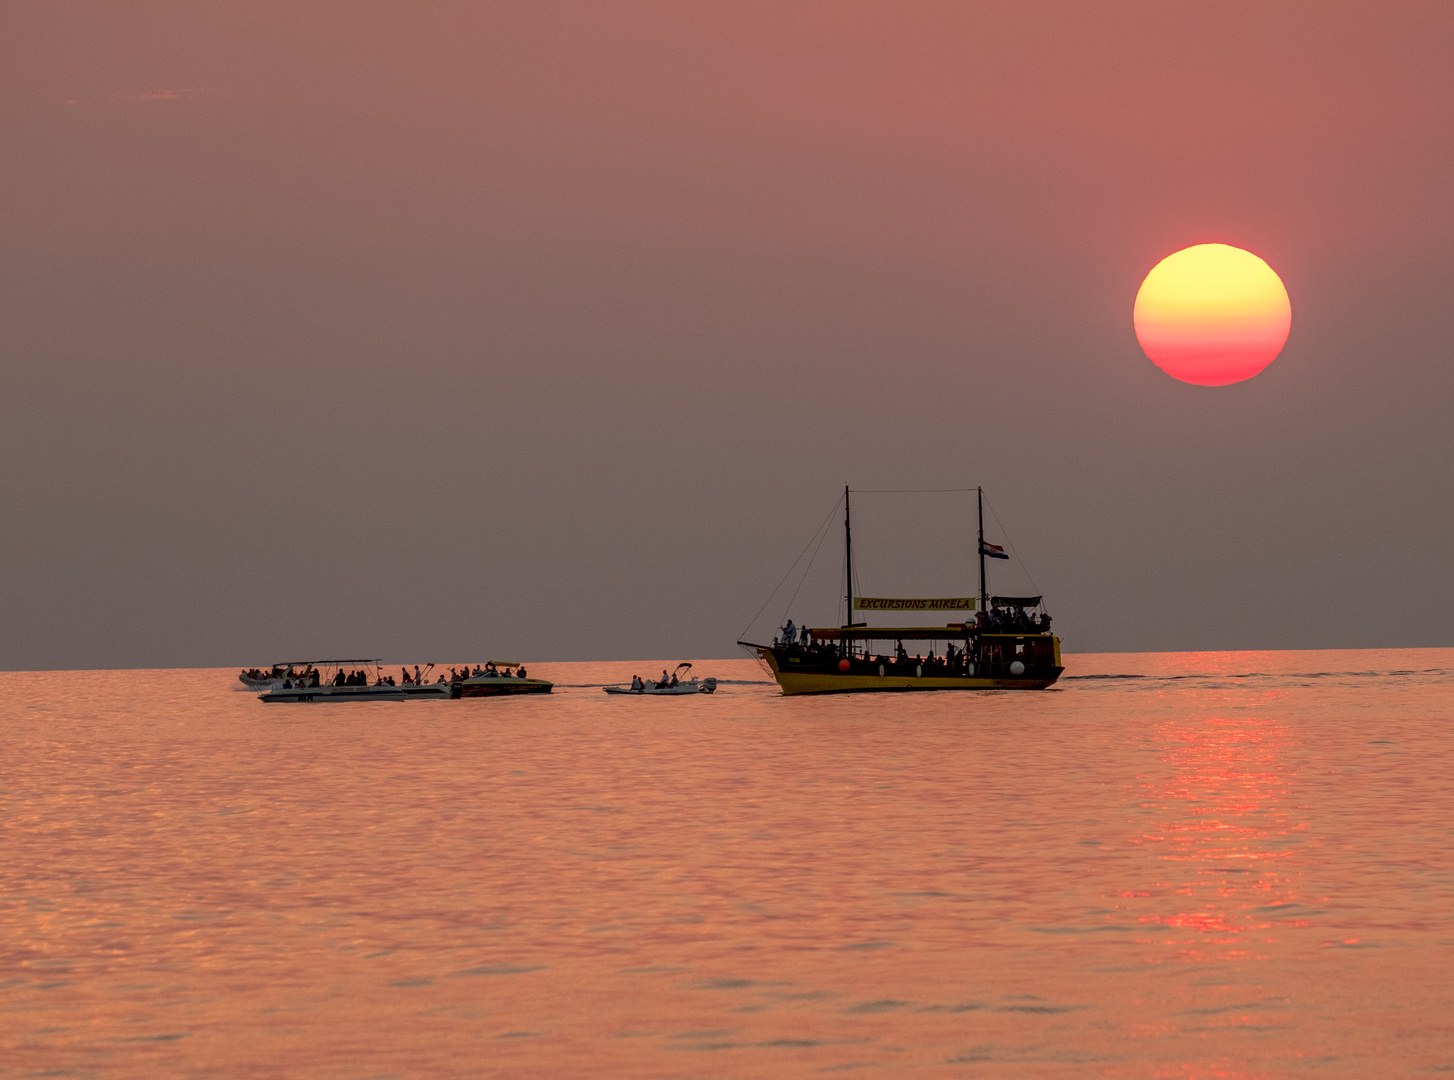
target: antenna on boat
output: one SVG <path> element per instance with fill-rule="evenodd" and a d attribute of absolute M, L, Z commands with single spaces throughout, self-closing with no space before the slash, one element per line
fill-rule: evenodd
<path fill-rule="evenodd" d="M 848 485 L 845 485 L 844 501 L 845 507 L 845 611 L 844 627 L 849 626 L 853 621 L 853 566 L 851 542 L 851 524 L 850 491 Z"/>
<path fill-rule="evenodd" d="M 981 611 L 988 611 L 988 603 L 984 539 L 982 486 L 976 488 L 978 509 L 978 549 Z"/>

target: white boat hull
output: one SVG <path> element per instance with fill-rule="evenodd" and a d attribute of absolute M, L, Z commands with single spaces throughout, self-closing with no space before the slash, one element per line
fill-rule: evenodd
<path fill-rule="evenodd" d="M 423 683 L 422 684 L 350 686 L 325 685 L 314 687 L 279 688 L 260 695 L 258 700 L 269 703 L 306 703 L 376 701 L 397 701 L 427 699 L 448 700 L 454 696 L 450 684 Z"/>
<path fill-rule="evenodd" d="M 616 695 L 661 696 L 693 695 L 700 693 L 710 694 L 716 691 L 716 679 L 708 679 L 703 681 L 692 680 L 673 687 L 659 688 L 650 684 L 642 689 L 633 689 L 629 686 L 603 686 L 604 693 Z"/>

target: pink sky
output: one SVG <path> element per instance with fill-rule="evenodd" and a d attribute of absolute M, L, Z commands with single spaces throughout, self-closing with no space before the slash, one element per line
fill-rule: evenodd
<path fill-rule="evenodd" d="M 1448 395 L 1454 18 L 1446 4 L 1171 4 L 1131 4 L 128 4 L 11 5 L 0 19 L 0 327 L 9 385 L 1 425 L 10 654 L 15 665 L 264 661 L 295 650 L 443 651 L 471 635 L 529 659 L 725 652 L 843 486 L 986 484 L 1004 505 L 1073 650 L 1448 643 L 1454 618 L 1402 619 L 1454 589 L 1441 545 Z M 1246 246 L 1278 268 L 1298 309 L 1287 351 L 1264 375 L 1217 398 L 1168 383 L 1138 350 L 1129 314 L 1141 278 L 1170 251 L 1209 240 Z M 891 513 L 877 554 L 887 579 L 918 587 L 915 566 L 959 557 L 951 543 L 913 557 L 891 542 Z M 262 581 L 289 566 L 307 603 L 282 618 Z M 430 497 L 427 514 L 375 514 L 370 498 Z M 1345 617 L 1354 582 L 1387 609 L 1356 624 Z M 333 581 L 369 583 L 340 599 Z"/>

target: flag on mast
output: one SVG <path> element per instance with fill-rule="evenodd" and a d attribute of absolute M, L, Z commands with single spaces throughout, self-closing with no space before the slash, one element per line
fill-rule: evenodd
<path fill-rule="evenodd" d="M 980 550 L 981 554 L 988 557 L 1007 560 L 1009 557 L 1002 546 L 997 545 L 981 540 L 980 545 Z"/>

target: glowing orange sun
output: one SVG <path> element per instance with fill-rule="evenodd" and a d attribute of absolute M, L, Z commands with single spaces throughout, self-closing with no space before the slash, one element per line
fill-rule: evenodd
<path fill-rule="evenodd" d="M 1278 275 L 1260 258 L 1244 250 L 1224 244 L 1200 244 L 1177 252 L 1160 261 L 1148 274 L 1136 297 L 1133 319 L 1137 338 L 1148 358 L 1169 375 L 1184 382 L 1204 386 L 1221 386 L 1253 378 L 1279 355 L 1290 333 L 1291 313 L 1289 297 Z"/>

